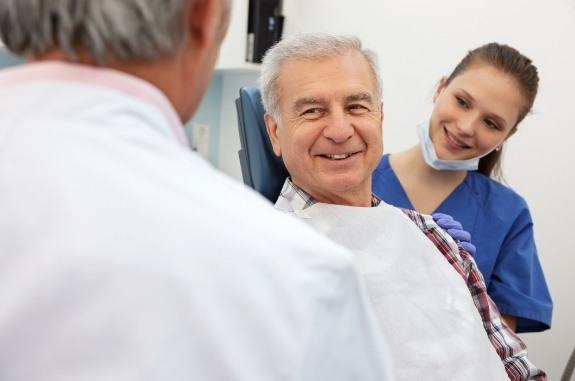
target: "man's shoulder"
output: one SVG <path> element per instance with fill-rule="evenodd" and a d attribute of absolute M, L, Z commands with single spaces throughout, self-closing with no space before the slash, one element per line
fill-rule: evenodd
<path fill-rule="evenodd" d="M 437 227 L 433 219 L 430 215 L 423 214 L 411 209 L 403 208 L 397 208 L 413 222 L 423 231 L 425 232 L 433 228 Z"/>
<path fill-rule="evenodd" d="M 437 224 L 431 215 L 423 214 L 413 210 L 407 209 L 400 209 L 427 237 L 443 255 L 447 257 L 450 262 L 457 262 L 462 266 L 466 267 L 464 258 L 462 258 L 459 247 L 452 237 L 443 229 Z"/>

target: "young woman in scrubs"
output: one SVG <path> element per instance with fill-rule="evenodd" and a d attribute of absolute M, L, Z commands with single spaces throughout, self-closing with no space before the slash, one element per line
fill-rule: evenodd
<path fill-rule="evenodd" d="M 536 97 L 538 86 L 537 70 L 530 60 L 509 46 L 491 43 L 470 51 L 449 76 L 442 78 L 433 96 L 434 107 L 429 120 L 417 127 L 421 143 L 403 152 L 384 156 L 373 176 L 373 192 L 390 204 L 428 214 L 439 212 L 448 214 L 461 223 L 464 229 L 470 232 L 477 249 L 474 258 L 485 279 L 489 294 L 497 305 L 509 326 L 519 332 L 534 332 L 548 329 L 551 323 L 552 303 L 538 257 L 533 234 L 533 224 L 527 204 L 521 196 L 494 179 L 500 177 L 500 163 L 503 144 L 516 132 L 518 125 L 530 110 Z"/>

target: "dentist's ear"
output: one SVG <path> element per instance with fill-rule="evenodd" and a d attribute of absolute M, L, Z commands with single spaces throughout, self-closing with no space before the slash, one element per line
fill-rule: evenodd
<path fill-rule="evenodd" d="M 281 151 L 280 140 L 278 136 L 278 125 L 277 123 L 270 114 L 266 113 L 264 116 L 265 123 L 267 132 L 271 142 L 273 150 L 276 156 L 281 157 Z"/>
<path fill-rule="evenodd" d="M 435 103 L 437 99 L 442 92 L 445 88 L 447 83 L 447 77 L 445 76 L 443 76 L 438 83 L 435 90 L 433 98 L 433 102 Z"/>

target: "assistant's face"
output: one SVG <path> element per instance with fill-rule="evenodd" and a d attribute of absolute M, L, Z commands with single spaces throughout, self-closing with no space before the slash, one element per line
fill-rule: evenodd
<path fill-rule="evenodd" d="M 294 183 L 306 191 L 319 201 L 328 202 L 332 195 L 371 191 L 371 175 L 382 155 L 382 112 L 377 93 L 376 84 L 368 63 L 360 53 L 353 51 L 344 56 L 316 61 L 289 61 L 283 64 L 277 83 L 281 120 L 278 126 L 270 128 L 271 118 L 267 116 L 268 128 L 276 154 L 281 155 Z"/>
<path fill-rule="evenodd" d="M 435 104 L 430 121 L 430 137 L 433 142 L 438 158 L 445 160 L 464 160 L 483 155 L 491 151 L 504 142 L 513 130 L 525 101 L 517 82 L 513 77 L 488 64 L 475 64 L 454 78 L 449 85 L 440 84 L 434 97 Z"/>

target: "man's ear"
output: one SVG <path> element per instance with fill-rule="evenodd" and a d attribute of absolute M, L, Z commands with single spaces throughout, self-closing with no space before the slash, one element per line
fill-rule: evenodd
<path fill-rule="evenodd" d="M 443 76 L 438 83 L 435 90 L 433 98 L 433 102 L 436 102 L 437 99 L 444 89 L 445 89 L 447 81 L 447 77 L 445 76 Z"/>
<path fill-rule="evenodd" d="M 269 137 L 272 144 L 273 150 L 276 156 L 281 157 L 281 150 L 280 141 L 278 135 L 278 125 L 277 123 L 270 114 L 266 113 L 264 116 L 266 128 Z"/>

